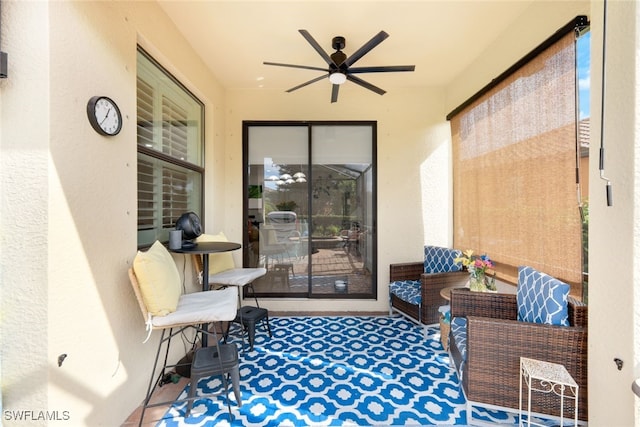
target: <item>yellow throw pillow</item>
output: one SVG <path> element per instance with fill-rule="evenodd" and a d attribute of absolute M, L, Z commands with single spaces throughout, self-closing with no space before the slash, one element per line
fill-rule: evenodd
<path fill-rule="evenodd" d="M 235 268 L 235 264 L 231 252 L 223 252 L 209 255 L 209 276 L 224 271 Z M 202 234 L 197 238 L 197 242 L 228 242 L 228 240 L 224 233 L 222 232 L 216 235 Z"/>
<path fill-rule="evenodd" d="M 176 310 L 181 293 L 181 283 L 179 273 L 175 263 L 168 251 L 158 240 L 145 252 L 139 251 L 133 261 L 133 269 L 139 284 L 141 293 L 148 312 L 155 316 L 164 316 Z"/>

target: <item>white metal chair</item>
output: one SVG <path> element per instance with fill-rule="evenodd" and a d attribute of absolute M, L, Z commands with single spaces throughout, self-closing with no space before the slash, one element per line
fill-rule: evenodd
<path fill-rule="evenodd" d="M 239 304 L 241 307 L 241 291 L 243 287 L 248 286 L 253 290 L 253 282 L 267 273 L 266 268 L 250 268 L 236 267 L 231 253 L 210 254 L 208 283 L 210 287 L 215 286 L 234 287 L 238 287 L 238 294 Z M 196 275 L 200 284 L 202 284 L 203 278 L 203 266 L 202 257 L 197 254 L 193 254 L 192 259 Z M 228 241 L 223 233 L 216 235 L 201 235 L 197 241 Z"/>
<path fill-rule="evenodd" d="M 242 318 L 243 311 L 240 309 L 242 306 L 242 294 L 244 286 L 251 289 L 257 308 L 260 308 L 253 286 L 253 282 L 267 273 L 266 268 L 252 268 L 236 267 L 231 253 L 221 253 L 210 255 L 208 286 L 236 287 L 237 291 L 239 308 L 235 317 L 239 317 L 241 326 L 243 325 Z M 193 254 L 192 258 L 196 274 L 201 284 L 202 284 L 203 265 L 201 255 Z M 208 235 L 204 234 L 198 237 L 197 241 L 228 241 L 223 232 L 216 235 Z M 242 336 L 244 349 L 244 333 Z"/>
<path fill-rule="evenodd" d="M 142 287 L 136 274 L 136 260 L 133 267 L 128 270 L 129 278 L 146 325 L 147 336 L 144 342 L 148 341 L 153 331 L 158 329 L 162 331 L 151 374 L 146 396 L 144 400 L 139 426 L 142 424 L 146 408 L 164 405 L 175 402 L 175 400 L 150 404 L 151 398 L 156 388 L 169 369 L 178 366 L 167 364 L 171 339 L 185 330 L 191 328 L 197 332 L 212 336 L 217 348 L 217 354 L 223 354 L 221 347 L 226 344 L 220 344 L 215 327 L 209 331 L 208 324 L 216 322 L 233 321 L 237 312 L 237 300 L 235 291 L 230 288 L 220 290 L 197 292 L 179 295 L 176 306 L 166 310 L 161 308 L 158 314 L 158 305 L 153 299 L 152 291 L 163 291 L 162 284 L 146 283 Z M 162 268 L 173 276 L 173 269 L 177 270 L 172 258 L 163 246 L 157 242 L 148 252 L 152 251 L 159 256 L 146 264 L 145 280 L 149 280 L 148 269 L 155 267 L 148 264 L 163 264 L 158 266 L 160 277 L 164 276 Z M 161 351 L 164 345 L 165 353 L 162 368 L 156 377 L 156 372 Z M 228 383 L 226 375 L 222 374 L 223 382 L 227 398 L 227 404 L 231 415 L 231 410 L 228 397 Z M 193 396 L 183 400 L 190 401 L 197 398 Z M 223 369 L 222 364 L 220 372 L 227 373 L 228 369 Z M 178 279 L 177 287 L 181 287 Z M 176 285 L 170 282 L 170 286 Z M 155 288 L 150 290 L 148 286 Z"/>
<path fill-rule="evenodd" d="M 281 262 L 284 258 L 288 257 L 287 252 L 287 244 L 283 241 L 278 241 L 277 234 L 275 229 L 265 226 L 259 229 L 259 254 L 263 262 L 266 269 L 268 270 L 271 262 L 276 263 Z"/>
<path fill-rule="evenodd" d="M 253 282 L 266 274 L 266 268 L 237 268 L 235 267 L 230 269 L 216 272 L 209 274 L 208 282 L 210 287 L 215 286 L 234 286 L 240 288 L 247 286 L 252 287 Z M 192 257 L 196 274 L 200 283 L 202 283 L 203 266 L 201 256 L 195 253 Z"/>

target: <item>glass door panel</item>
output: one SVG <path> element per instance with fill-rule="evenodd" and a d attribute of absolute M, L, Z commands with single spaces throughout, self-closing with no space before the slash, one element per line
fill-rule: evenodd
<path fill-rule="evenodd" d="M 259 294 L 296 294 L 304 296 L 308 295 L 308 244 L 308 194 L 307 190 L 308 134 L 308 126 L 255 126 L 249 128 L 247 191 L 248 197 L 247 224 L 248 244 L 245 248 L 245 259 L 249 266 L 267 268 L 267 274 L 253 285 Z"/>
<path fill-rule="evenodd" d="M 375 294 L 374 273 L 375 264 L 374 213 L 374 125 L 306 125 L 253 125 L 245 127 L 245 163 L 247 167 L 247 227 L 244 251 L 245 265 L 265 267 L 268 273 L 254 284 L 256 293 L 263 296 L 340 297 L 371 297 Z"/>
<path fill-rule="evenodd" d="M 311 236 L 313 259 L 311 266 L 312 280 L 310 294 L 315 296 L 340 294 L 355 295 L 371 294 L 372 283 L 371 270 L 372 241 L 370 237 L 373 229 L 371 208 L 372 134 L 372 126 L 344 126 L 318 125 L 312 127 L 311 183 L 310 188 L 312 199 L 312 232 Z"/>

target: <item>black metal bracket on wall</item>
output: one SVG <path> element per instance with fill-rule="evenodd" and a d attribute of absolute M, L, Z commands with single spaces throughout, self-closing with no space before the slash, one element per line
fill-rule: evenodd
<path fill-rule="evenodd" d="M 0 78 L 7 78 L 8 76 L 8 53 L 0 51 Z M 1 17 L 2 1 L 0 0 L 0 43 L 1 41 L 1 31 L 2 27 L 1 24 Z M 0 44 L 0 48 L 1 50 L 1 42 Z"/>
<path fill-rule="evenodd" d="M 0 78 L 7 78 L 8 76 L 8 56 L 6 52 L 4 52 L 0 51 Z"/>

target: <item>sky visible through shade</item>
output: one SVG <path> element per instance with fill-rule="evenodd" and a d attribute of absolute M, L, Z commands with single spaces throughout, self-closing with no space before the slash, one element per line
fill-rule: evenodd
<path fill-rule="evenodd" d="M 579 95 L 579 116 L 580 120 L 590 117 L 590 45 L 591 33 L 589 32 L 577 39 L 577 59 L 578 73 Z"/>

